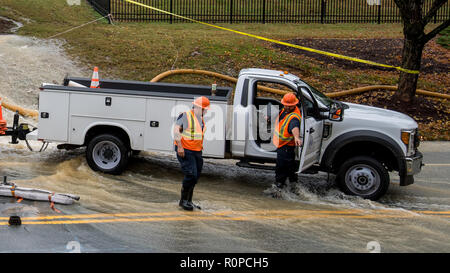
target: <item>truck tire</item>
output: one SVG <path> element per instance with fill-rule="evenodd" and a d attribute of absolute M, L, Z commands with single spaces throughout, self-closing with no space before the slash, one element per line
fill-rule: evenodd
<path fill-rule="evenodd" d="M 86 158 L 89 166 L 95 171 L 99 171 L 105 173 L 117 175 L 122 173 L 125 169 L 127 165 L 129 160 L 130 150 L 123 140 L 115 135 L 107 134 L 102 134 L 95 137 L 88 143 L 86 151 Z"/>
<path fill-rule="evenodd" d="M 380 162 L 373 158 L 366 156 L 356 156 L 345 161 L 341 166 L 337 175 L 337 182 L 342 191 L 347 194 L 359 196 L 366 199 L 377 200 L 387 192 L 389 186 L 390 180 L 388 171 Z"/>

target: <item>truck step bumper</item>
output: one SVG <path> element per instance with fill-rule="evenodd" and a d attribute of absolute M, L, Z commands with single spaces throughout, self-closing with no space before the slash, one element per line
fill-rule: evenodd
<path fill-rule="evenodd" d="M 249 168 L 259 169 L 268 170 L 275 170 L 275 166 L 271 166 L 258 164 L 254 164 L 249 162 L 243 161 L 241 161 L 236 163 L 236 165 L 240 167 Z"/>

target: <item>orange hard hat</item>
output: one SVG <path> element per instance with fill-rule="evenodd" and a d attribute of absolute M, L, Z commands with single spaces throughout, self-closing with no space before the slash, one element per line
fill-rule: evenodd
<path fill-rule="evenodd" d="M 199 107 L 203 109 L 209 109 L 210 107 L 210 103 L 209 99 L 203 96 L 201 97 L 196 98 L 193 102 L 194 105 Z"/>
<path fill-rule="evenodd" d="M 285 94 L 281 102 L 284 106 L 292 106 L 297 105 L 299 101 L 294 93 L 290 92 L 290 93 Z"/>

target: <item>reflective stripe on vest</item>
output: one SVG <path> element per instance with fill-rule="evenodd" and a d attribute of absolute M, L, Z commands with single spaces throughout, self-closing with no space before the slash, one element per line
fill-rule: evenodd
<path fill-rule="evenodd" d="M 285 145 L 294 146 L 295 144 L 294 137 L 288 130 L 289 124 L 293 118 L 297 118 L 301 123 L 301 114 L 297 106 L 294 111 L 288 114 L 279 122 L 279 117 L 283 114 L 285 110 L 283 109 L 281 113 L 280 113 L 276 122 L 274 135 L 273 138 L 273 144 L 278 148 L 279 148 Z"/>
<path fill-rule="evenodd" d="M 184 129 L 181 135 L 181 143 L 183 148 L 194 151 L 201 151 L 203 147 L 203 141 L 205 129 L 205 125 L 203 130 L 197 118 L 192 110 L 185 113 L 188 123 L 188 127 Z M 202 117 L 203 126 L 204 125 L 204 121 Z M 177 145 L 176 143 L 175 141 L 175 145 Z"/>

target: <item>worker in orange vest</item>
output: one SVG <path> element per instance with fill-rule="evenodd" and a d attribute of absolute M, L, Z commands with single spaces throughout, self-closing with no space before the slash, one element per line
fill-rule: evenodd
<path fill-rule="evenodd" d="M 298 147 L 302 145 L 302 141 L 300 138 L 301 113 L 297 105 L 299 101 L 294 93 L 287 93 L 283 98 L 281 102 L 284 106 L 276 121 L 275 130 L 273 137 L 273 144 L 277 147 L 276 174 L 276 180 L 275 185 L 280 189 L 284 187 L 288 177 L 291 183 L 296 182 L 298 178 L 296 173 L 297 165 L 295 161 L 295 147 Z"/>
<path fill-rule="evenodd" d="M 199 206 L 192 203 L 193 192 L 202 170 L 203 164 L 202 154 L 205 125 L 203 118 L 210 106 L 210 102 L 208 98 L 204 97 L 199 97 L 194 100 L 192 110 L 183 113 L 178 116 L 174 129 L 175 149 L 177 154 L 177 158 L 180 163 L 184 178 L 182 182 L 181 196 L 179 206 L 186 210 L 193 210 L 193 208 L 201 209 Z"/>

